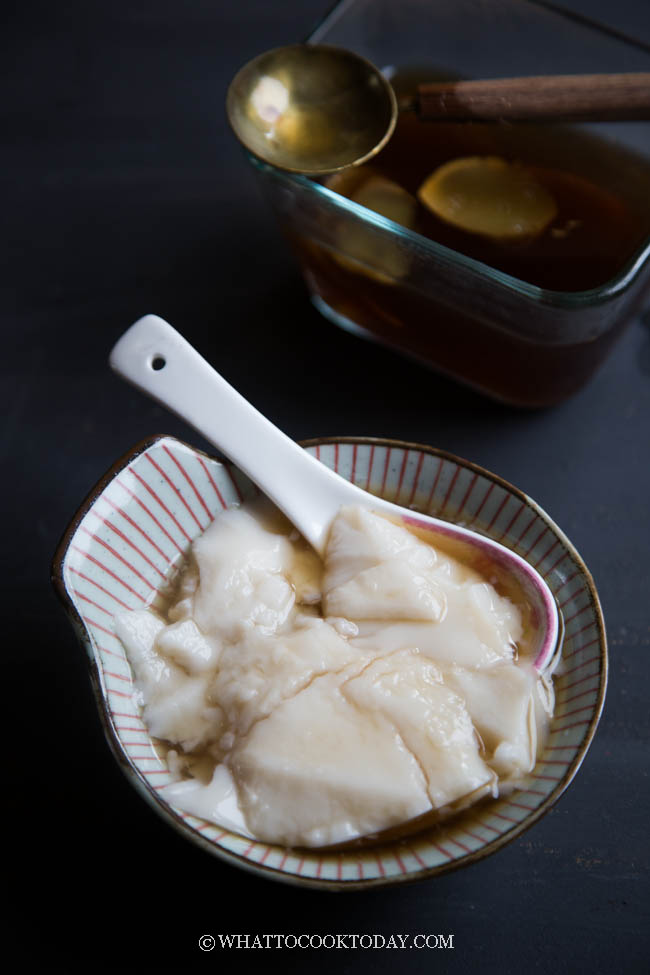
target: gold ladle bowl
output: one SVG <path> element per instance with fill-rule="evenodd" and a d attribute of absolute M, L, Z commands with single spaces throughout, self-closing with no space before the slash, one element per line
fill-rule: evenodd
<path fill-rule="evenodd" d="M 371 63 L 355 54 L 330 46 L 301 44 L 268 51 L 248 63 L 237 73 L 228 90 L 226 104 L 228 118 L 236 136 L 255 156 L 283 170 L 311 175 L 330 173 L 365 162 L 381 150 L 393 133 L 397 116 L 397 105 L 392 86 Z"/>

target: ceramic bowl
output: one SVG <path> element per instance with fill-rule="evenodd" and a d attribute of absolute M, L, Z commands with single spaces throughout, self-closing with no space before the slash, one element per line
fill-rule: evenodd
<path fill-rule="evenodd" d="M 181 564 L 193 539 L 206 529 L 218 511 L 254 494 L 255 489 L 240 472 L 171 437 L 159 437 L 139 444 L 111 468 L 82 505 L 60 543 L 53 565 L 53 582 L 87 654 L 91 679 L 106 735 L 119 764 L 133 785 L 163 818 L 193 842 L 230 863 L 273 879 L 313 887 L 348 890 L 385 885 L 437 875 L 480 859 L 508 843 L 547 812 L 575 777 L 594 735 L 604 701 L 607 671 L 607 650 L 603 619 L 592 577 L 569 540 L 531 499 L 498 477 L 466 461 L 430 447 L 393 441 L 362 438 L 319 439 L 304 444 L 319 460 L 370 492 L 476 529 L 505 544 L 529 560 L 545 577 L 561 608 L 566 628 L 561 661 L 555 676 L 556 710 L 545 752 L 522 790 L 479 806 L 460 819 L 399 841 L 336 853 L 288 849 L 244 838 L 172 807 L 159 794 L 172 777 L 154 748 L 134 701 L 132 675 L 122 646 L 114 634 L 113 617 L 122 611 L 157 603 L 174 568 Z"/>

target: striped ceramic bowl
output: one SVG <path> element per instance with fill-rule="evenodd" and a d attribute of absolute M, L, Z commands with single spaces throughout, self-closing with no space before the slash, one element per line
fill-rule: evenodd
<path fill-rule="evenodd" d="M 172 777 L 155 750 L 134 700 L 131 670 L 112 626 L 115 613 L 160 602 L 170 573 L 181 563 L 193 539 L 206 529 L 217 512 L 253 494 L 255 490 L 241 473 L 170 437 L 160 437 L 140 444 L 113 466 L 84 502 L 60 543 L 53 566 L 53 581 L 87 654 L 91 678 L 107 738 L 121 767 L 141 795 L 170 823 L 203 848 L 229 862 L 275 879 L 315 887 L 351 890 L 432 876 L 470 863 L 500 848 L 537 820 L 555 803 L 577 772 L 596 730 L 606 690 L 607 652 L 602 613 L 591 576 L 572 544 L 534 502 L 508 483 L 473 464 L 433 448 L 393 441 L 349 438 L 310 441 L 304 446 L 325 464 L 362 487 L 403 504 L 472 527 L 509 546 L 530 561 L 546 579 L 561 608 L 566 627 L 562 661 L 555 675 L 556 709 L 546 749 L 526 787 L 506 797 L 483 804 L 461 819 L 403 840 L 367 848 L 330 853 L 288 849 L 248 840 L 170 806 L 159 793 Z"/>

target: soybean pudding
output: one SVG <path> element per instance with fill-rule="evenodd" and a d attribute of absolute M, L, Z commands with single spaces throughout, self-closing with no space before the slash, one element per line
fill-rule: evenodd
<path fill-rule="evenodd" d="M 160 792 L 174 806 L 257 839 L 288 846 L 325 847 L 429 824 L 521 785 L 535 764 L 553 708 L 551 676 L 537 673 L 526 651 L 527 612 L 470 566 L 428 544 L 406 528 L 364 508 L 343 508 L 332 524 L 324 560 L 318 557 L 274 508 L 263 501 L 224 511 L 195 543 L 165 619 L 148 610 L 119 615 L 114 623 L 131 665 L 144 720 L 151 735 L 166 743 L 168 764 L 178 780 Z"/>

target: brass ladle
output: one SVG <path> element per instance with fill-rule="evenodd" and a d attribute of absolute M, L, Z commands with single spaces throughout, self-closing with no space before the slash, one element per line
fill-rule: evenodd
<path fill-rule="evenodd" d="M 282 170 L 318 176 L 362 164 L 378 153 L 392 136 L 400 109 L 415 109 L 422 120 L 596 121 L 650 119 L 650 73 L 545 76 L 477 81 L 458 81 L 420 85 L 414 98 L 399 106 L 390 83 L 372 63 L 354 53 L 330 46 L 301 44 L 270 50 L 247 63 L 236 75 L 228 90 L 226 101 L 227 116 L 236 136 L 252 154 Z"/>

